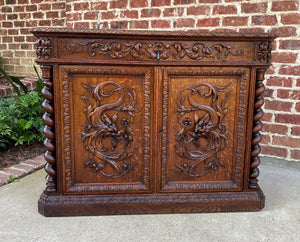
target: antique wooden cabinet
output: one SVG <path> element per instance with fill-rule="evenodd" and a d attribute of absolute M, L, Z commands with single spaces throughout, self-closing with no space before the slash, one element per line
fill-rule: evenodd
<path fill-rule="evenodd" d="M 41 65 L 45 87 L 42 92 L 45 98 L 43 103 L 45 127 L 45 132 L 47 186 L 39 201 L 39 212 L 47 216 L 91 215 L 112 214 L 254 211 L 260 210 L 264 205 L 264 196 L 258 185 L 259 147 L 264 86 L 262 82 L 271 56 L 270 36 L 257 33 L 246 34 L 226 32 L 202 33 L 198 31 L 186 32 L 173 32 L 86 30 L 36 28 L 30 31 L 37 37 L 36 45 L 37 63 Z"/>

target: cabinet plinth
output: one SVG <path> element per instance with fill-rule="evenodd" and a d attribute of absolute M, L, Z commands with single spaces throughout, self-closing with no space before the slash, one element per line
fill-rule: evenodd
<path fill-rule="evenodd" d="M 46 188 L 38 201 L 39 212 L 46 216 L 70 216 L 122 214 L 257 211 L 264 207 L 264 196 L 258 184 L 259 148 L 264 85 L 264 74 L 270 63 L 272 37 L 262 34 L 217 33 L 183 32 L 122 31 L 37 28 L 30 31 L 37 37 L 36 45 L 37 63 L 41 65 L 45 86 L 42 93 L 46 99 L 43 103 L 45 128 L 46 163 L 47 181 Z"/>

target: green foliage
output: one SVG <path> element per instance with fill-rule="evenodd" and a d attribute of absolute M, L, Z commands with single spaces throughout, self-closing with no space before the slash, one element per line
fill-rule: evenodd
<path fill-rule="evenodd" d="M 38 92 L 41 97 L 42 97 L 42 96 L 41 92 L 44 85 L 43 82 L 43 80 L 40 76 L 35 65 L 33 65 L 34 69 L 35 72 L 38 78 L 36 85 L 36 92 Z"/>
<path fill-rule="evenodd" d="M 41 103 L 43 99 L 37 92 L 31 92 L 17 98 L 14 97 L 6 99 L 0 97 L 0 150 L 6 149 L 10 146 L 28 143 L 35 140 L 37 141 L 41 141 L 44 139 L 43 130 L 44 125 L 42 119 L 42 115 L 44 112 L 41 106 Z"/>
<path fill-rule="evenodd" d="M 10 175 L 9 177 L 9 181 L 8 179 L 9 183 L 14 182 L 19 182 L 19 179 L 14 179 L 13 175 Z"/>
<path fill-rule="evenodd" d="M 1 56 L 0 59 L 0 72 L 5 78 L 12 86 L 19 97 L 21 95 L 20 90 L 17 85 L 19 85 L 21 89 L 22 89 L 25 94 L 28 93 L 28 89 L 27 88 L 17 77 L 8 75 L 5 71 L 2 66 L 3 62 L 3 58 Z"/>

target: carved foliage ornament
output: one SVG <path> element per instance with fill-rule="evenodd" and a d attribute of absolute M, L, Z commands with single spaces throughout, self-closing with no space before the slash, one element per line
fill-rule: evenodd
<path fill-rule="evenodd" d="M 260 62 L 269 62 L 271 58 L 271 53 L 272 49 L 271 44 L 270 42 L 261 42 L 260 44 L 259 42 L 258 48 L 258 52 L 257 57 Z"/>
<path fill-rule="evenodd" d="M 82 94 L 82 100 L 86 102 L 85 114 L 87 122 L 83 124 L 81 132 L 82 140 L 85 148 L 89 153 L 89 158 L 85 163 L 85 167 L 89 168 L 96 174 L 100 173 L 106 177 L 111 178 L 117 178 L 123 176 L 133 169 L 134 165 L 131 160 L 135 153 L 137 146 L 133 144 L 135 134 L 130 127 L 134 120 L 134 116 L 138 111 L 134 106 L 136 102 L 136 93 L 132 88 L 124 87 L 113 81 L 108 81 L 95 85 L 82 84 L 88 93 L 88 96 L 93 96 L 93 102 L 90 102 L 85 93 Z M 107 102 L 108 98 L 113 98 L 114 102 Z"/>
<path fill-rule="evenodd" d="M 49 38 L 38 38 L 35 43 L 36 49 L 37 58 L 40 59 L 48 59 L 52 57 L 52 46 L 51 39 Z"/>
<path fill-rule="evenodd" d="M 176 151 L 177 155 L 183 159 L 182 163 L 176 165 L 178 171 L 193 177 L 200 177 L 210 172 L 216 171 L 220 166 L 225 167 L 224 163 L 219 157 L 219 152 L 224 149 L 227 141 L 227 127 L 223 122 L 225 116 L 227 112 L 225 105 L 230 92 L 226 92 L 223 99 L 219 100 L 220 96 L 219 93 L 226 91 L 227 86 L 220 86 L 199 82 L 191 87 L 180 90 L 178 94 L 177 103 L 178 122 L 180 123 L 181 128 L 176 135 L 176 142 L 177 140 Z M 202 99 L 209 99 L 210 104 L 208 106 L 198 101 Z"/>
<path fill-rule="evenodd" d="M 179 59 L 183 58 L 186 56 L 191 59 L 198 60 L 205 58 L 216 58 L 220 60 L 225 59 L 228 55 L 236 56 L 240 56 L 244 55 L 244 50 L 240 49 L 235 51 L 232 50 L 231 46 L 222 44 L 214 44 L 210 46 L 203 43 L 195 43 L 191 44 L 183 43 L 172 43 L 168 44 L 161 42 L 148 43 L 146 42 L 136 42 L 130 43 L 113 41 L 108 43 L 97 41 L 92 41 L 85 44 L 80 44 L 76 43 L 67 45 L 67 52 L 71 53 L 82 52 L 86 52 L 88 56 L 95 57 L 95 56 L 106 55 L 111 58 L 118 59 L 124 58 L 130 56 L 135 59 L 141 59 L 147 57 L 150 59 L 165 60 L 170 57 L 170 50 L 172 47 L 175 51 L 174 58 Z"/>

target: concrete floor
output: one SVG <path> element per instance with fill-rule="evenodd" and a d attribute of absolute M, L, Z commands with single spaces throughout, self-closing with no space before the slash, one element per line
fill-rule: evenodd
<path fill-rule="evenodd" d="M 14 183 L 0 187 L 0 241 L 98 241 L 150 241 L 154 242 L 159 241 L 255 241 L 300 241 L 300 169 L 285 168 L 265 163 L 261 167 L 260 183 L 266 197 L 266 206 L 262 211 L 253 213 L 226 213 L 204 214 L 139 215 L 117 216 L 79 217 L 45 218 L 37 212 L 37 201 L 45 185 L 44 178 L 46 173 L 41 170 Z"/>

